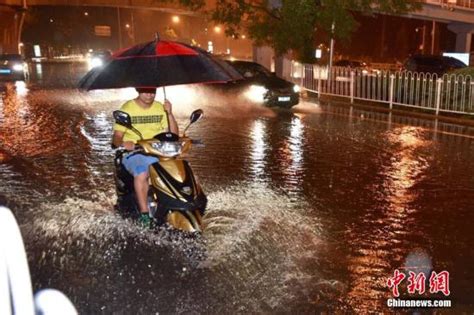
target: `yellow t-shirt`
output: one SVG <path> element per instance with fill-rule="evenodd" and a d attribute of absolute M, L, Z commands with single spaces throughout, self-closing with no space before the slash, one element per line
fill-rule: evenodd
<path fill-rule="evenodd" d="M 143 108 L 136 103 L 135 100 L 130 100 L 123 104 L 120 110 L 128 113 L 131 117 L 132 125 L 143 135 L 143 139 L 150 139 L 159 133 L 168 131 L 168 122 L 164 108 L 160 102 L 154 101 L 152 105 L 147 109 Z M 115 123 L 113 129 L 114 130 L 124 132 L 123 141 L 131 141 L 135 143 L 141 138 L 133 131 Z"/>

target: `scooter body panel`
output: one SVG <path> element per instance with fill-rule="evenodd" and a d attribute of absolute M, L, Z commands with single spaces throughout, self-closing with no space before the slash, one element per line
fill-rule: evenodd
<path fill-rule="evenodd" d="M 196 180 L 192 170 L 187 161 L 180 159 L 163 159 L 149 166 L 150 184 L 148 196 L 150 211 L 157 224 L 161 225 L 166 223 L 179 230 L 194 232 L 202 230 L 202 216 L 204 215 L 207 204 L 207 198 Z M 115 160 L 115 174 L 117 197 L 117 208 L 125 217 L 138 217 L 139 213 L 136 201 L 133 182 L 133 176 L 126 170 L 121 162 L 123 151 L 121 154 L 117 153 Z"/>

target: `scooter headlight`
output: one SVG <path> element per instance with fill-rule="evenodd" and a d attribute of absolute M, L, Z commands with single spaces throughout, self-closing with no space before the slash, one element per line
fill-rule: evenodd
<path fill-rule="evenodd" d="M 151 145 L 155 150 L 159 152 L 160 155 L 167 157 L 174 157 L 180 155 L 182 151 L 182 144 L 178 142 L 153 142 Z"/>

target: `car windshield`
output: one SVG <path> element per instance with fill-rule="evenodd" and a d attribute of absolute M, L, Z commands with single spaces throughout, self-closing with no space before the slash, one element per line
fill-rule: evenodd
<path fill-rule="evenodd" d="M 21 55 L 15 54 L 4 54 L 0 55 L 0 60 L 13 61 L 22 61 L 23 59 Z"/>
<path fill-rule="evenodd" d="M 246 78 L 259 77 L 270 77 L 273 75 L 272 74 L 269 70 L 262 66 L 256 63 L 250 62 L 230 62 L 230 63 L 240 74 Z"/>

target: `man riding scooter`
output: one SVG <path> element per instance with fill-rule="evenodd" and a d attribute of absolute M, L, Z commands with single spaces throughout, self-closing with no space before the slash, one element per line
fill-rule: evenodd
<path fill-rule="evenodd" d="M 156 88 L 135 88 L 138 93 L 138 97 L 123 104 L 120 110 L 129 114 L 133 125 L 142 135 L 144 139 L 152 138 L 156 135 L 168 131 L 177 135 L 179 132 L 177 123 L 172 112 L 172 105 L 167 99 L 163 104 L 159 102 L 155 101 L 156 92 Z M 140 213 L 139 221 L 144 225 L 149 225 L 150 219 L 147 197 L 149 185 L 148 182 L 148 167 L 159 160 L 155 157 L 137 153 L 124 156 L 122 163 L 125 168 L 135 178 L 133 182 Z M 130 152 L 135 149 L 135 143 L 141 138 L 136 133 L 119 124 L 115 123 L 113 129 L 114 130 L 112 144 L 116 147 L 122 147 Z"/>

